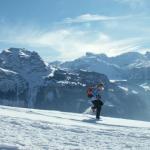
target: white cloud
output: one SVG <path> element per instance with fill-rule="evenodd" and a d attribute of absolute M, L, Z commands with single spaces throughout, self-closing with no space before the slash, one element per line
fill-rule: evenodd
<path fill-rule="evenodd" d="M 93 32 L 93 30 L 89 31 L 82 31 L 79 29 L 73 29 L 75 28 L 67 29 L 60 29 L 52 31 L 46 31 L 46 32 L 41 30 L 32 28 L 28 29 L 23 28 L 23 30 L 15 27 L 14 29 L 12 28 L 10 29 L 6 28 L 4 33 L 0 35 L 0 41 L 17 45 L 22 45 L 26 47 L 30 47 L 41 49 L 41 55 L 42 53 L 42 49 L 47 49 L 47 51 L 51 51 L 56 50 L 58 51 L 60 55 L 56 56 L 55 60 L 56 59 L 65 60 L 69 60 L 77 58 L 85 54 L 87 51 L 95 53 L 105 53 L 109 56 L 113 56 L 125 52 L 138 50 L 140 48 L 142 49 L 143 45 L 143 41 L 145 41 L 145 39 L 141 38 L 131 38 L 125 39 L 115 40 L 109 35 L 103 32 Z"/>
<path fill-rule="evenodd" d="M 84 14 L 79 16 L 78 16 L 74 18 L 68 18 L 64 19 L 64 21 L 62 22 L 67 23 L 83 23 L 87 22 L 102 21 L 106 21 L 110 20 L 121 19 L 119 17 L 115 17 L 105 16 L 100 15 L 88 14 Z"/>
<path fill-rule="evenodd" d="M 143 45 L 143 38 L 133 38 L 118 40 L 112 40 L 112 38 L 108 35 L 104 33 L 99 32 L 99 33 L 86 32 L 75 30 L 71 29 L 73 30 L 60 30 L 47 33 L 43 33 L 42 35 L 34 37 L 33 39 L 28 39 L 29 44 L 38 46 L 42 47 L 46 46 L 47 47 L 51 47 L 58 50 L 61 54 L 60 59 L 65 60 L 73 59 L 79 57 L 83 55 L 88 51 L 95 53 L 107 53 L 107 55 L 112 56 L 120 54 L 124 52 L 135 51 L 140 49 Z M 92 35 L 92 34 L 96 34 L 97 35 Z"/>

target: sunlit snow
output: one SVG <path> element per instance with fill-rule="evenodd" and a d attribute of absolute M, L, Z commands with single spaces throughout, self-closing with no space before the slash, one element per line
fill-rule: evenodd
<path fill-rule="evenodd" d="M 55 111 L 26 109 L 16 108 L 10 107 L 0 106 L 0 149 L 9 150 L 109 150 L 107 149 L 116 150 L 124 149 L 141 150 L 148 150 L 150 146 L 150 141 L 149 143 L 150 135 L 150 122 L 137 121 L 124 119 L 106 117 L 102 117 L 99 121 L 95 120 L 95 115 L 83 114 L 70 113 Z"/>

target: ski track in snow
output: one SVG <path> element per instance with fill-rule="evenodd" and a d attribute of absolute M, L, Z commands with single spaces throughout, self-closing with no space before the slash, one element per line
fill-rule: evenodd
<path fill-rule="evenodd" d="M 63 150 L 118 150 L 122 149 L 133 150 L 150 150 L 150 123 L 148 122 L 128 120 L 122 119 L 118 119 L 106 117 L 102 117 L 100 121 L 95 120 L 94 116 L 86 114 L 82 114 L 68 113 L 56 111 L 50 111 L 27 109 L 16 108 L 10 107 L 0 106 L 0 150 Z"/>

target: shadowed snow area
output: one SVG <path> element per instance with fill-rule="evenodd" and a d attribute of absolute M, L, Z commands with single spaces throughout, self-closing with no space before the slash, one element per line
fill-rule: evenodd
<path fill-rule="evenodd" d="M 95 116 L 88 114 L 82 114 L 70 113 L 55 111 L 36 110 L 11 107 L 0 106 L 0 150 L 95 150 L 106 150 L 110 149 L 114 150 L 127 149 L 138 150 L 136 149 L 147 150 L 150 146 L 150 122 L 136 121 L 116 118 L 102 117 L 99 121 L 95 120 Z"/>

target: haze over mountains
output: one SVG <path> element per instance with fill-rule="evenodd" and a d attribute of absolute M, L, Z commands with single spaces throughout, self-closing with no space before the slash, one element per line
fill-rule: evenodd
<path fill-rule="evenodd" d="M 45 63 L 38 54 L 38 53 L 19 48 L 11 48 L 0 53 L 0 104 L 14 106 L 58 110 L 72 112 L 78 112 L 83 113 L 90 105 L 86 93 L 86 88 L 89 86 L 94 85 L 101 81 L 105 84 L 105 90 L 102 96 L 104 103 L 102 114 L 106 116 L 110 116 L 146 120 L 150 120 L 150 115 L 149 111 L 150 105 L 149 99 L 150 93 L 150 84 L 149 79 L 150 71 L 150 53 L 142 54 L 133 52 L 114 57 L 108 57 L 103 54 L 95 55 L 97 54 L 88 53 L 84 56 L 71 62 L 59 63 L 54 62 L 49 64 Z"/>

